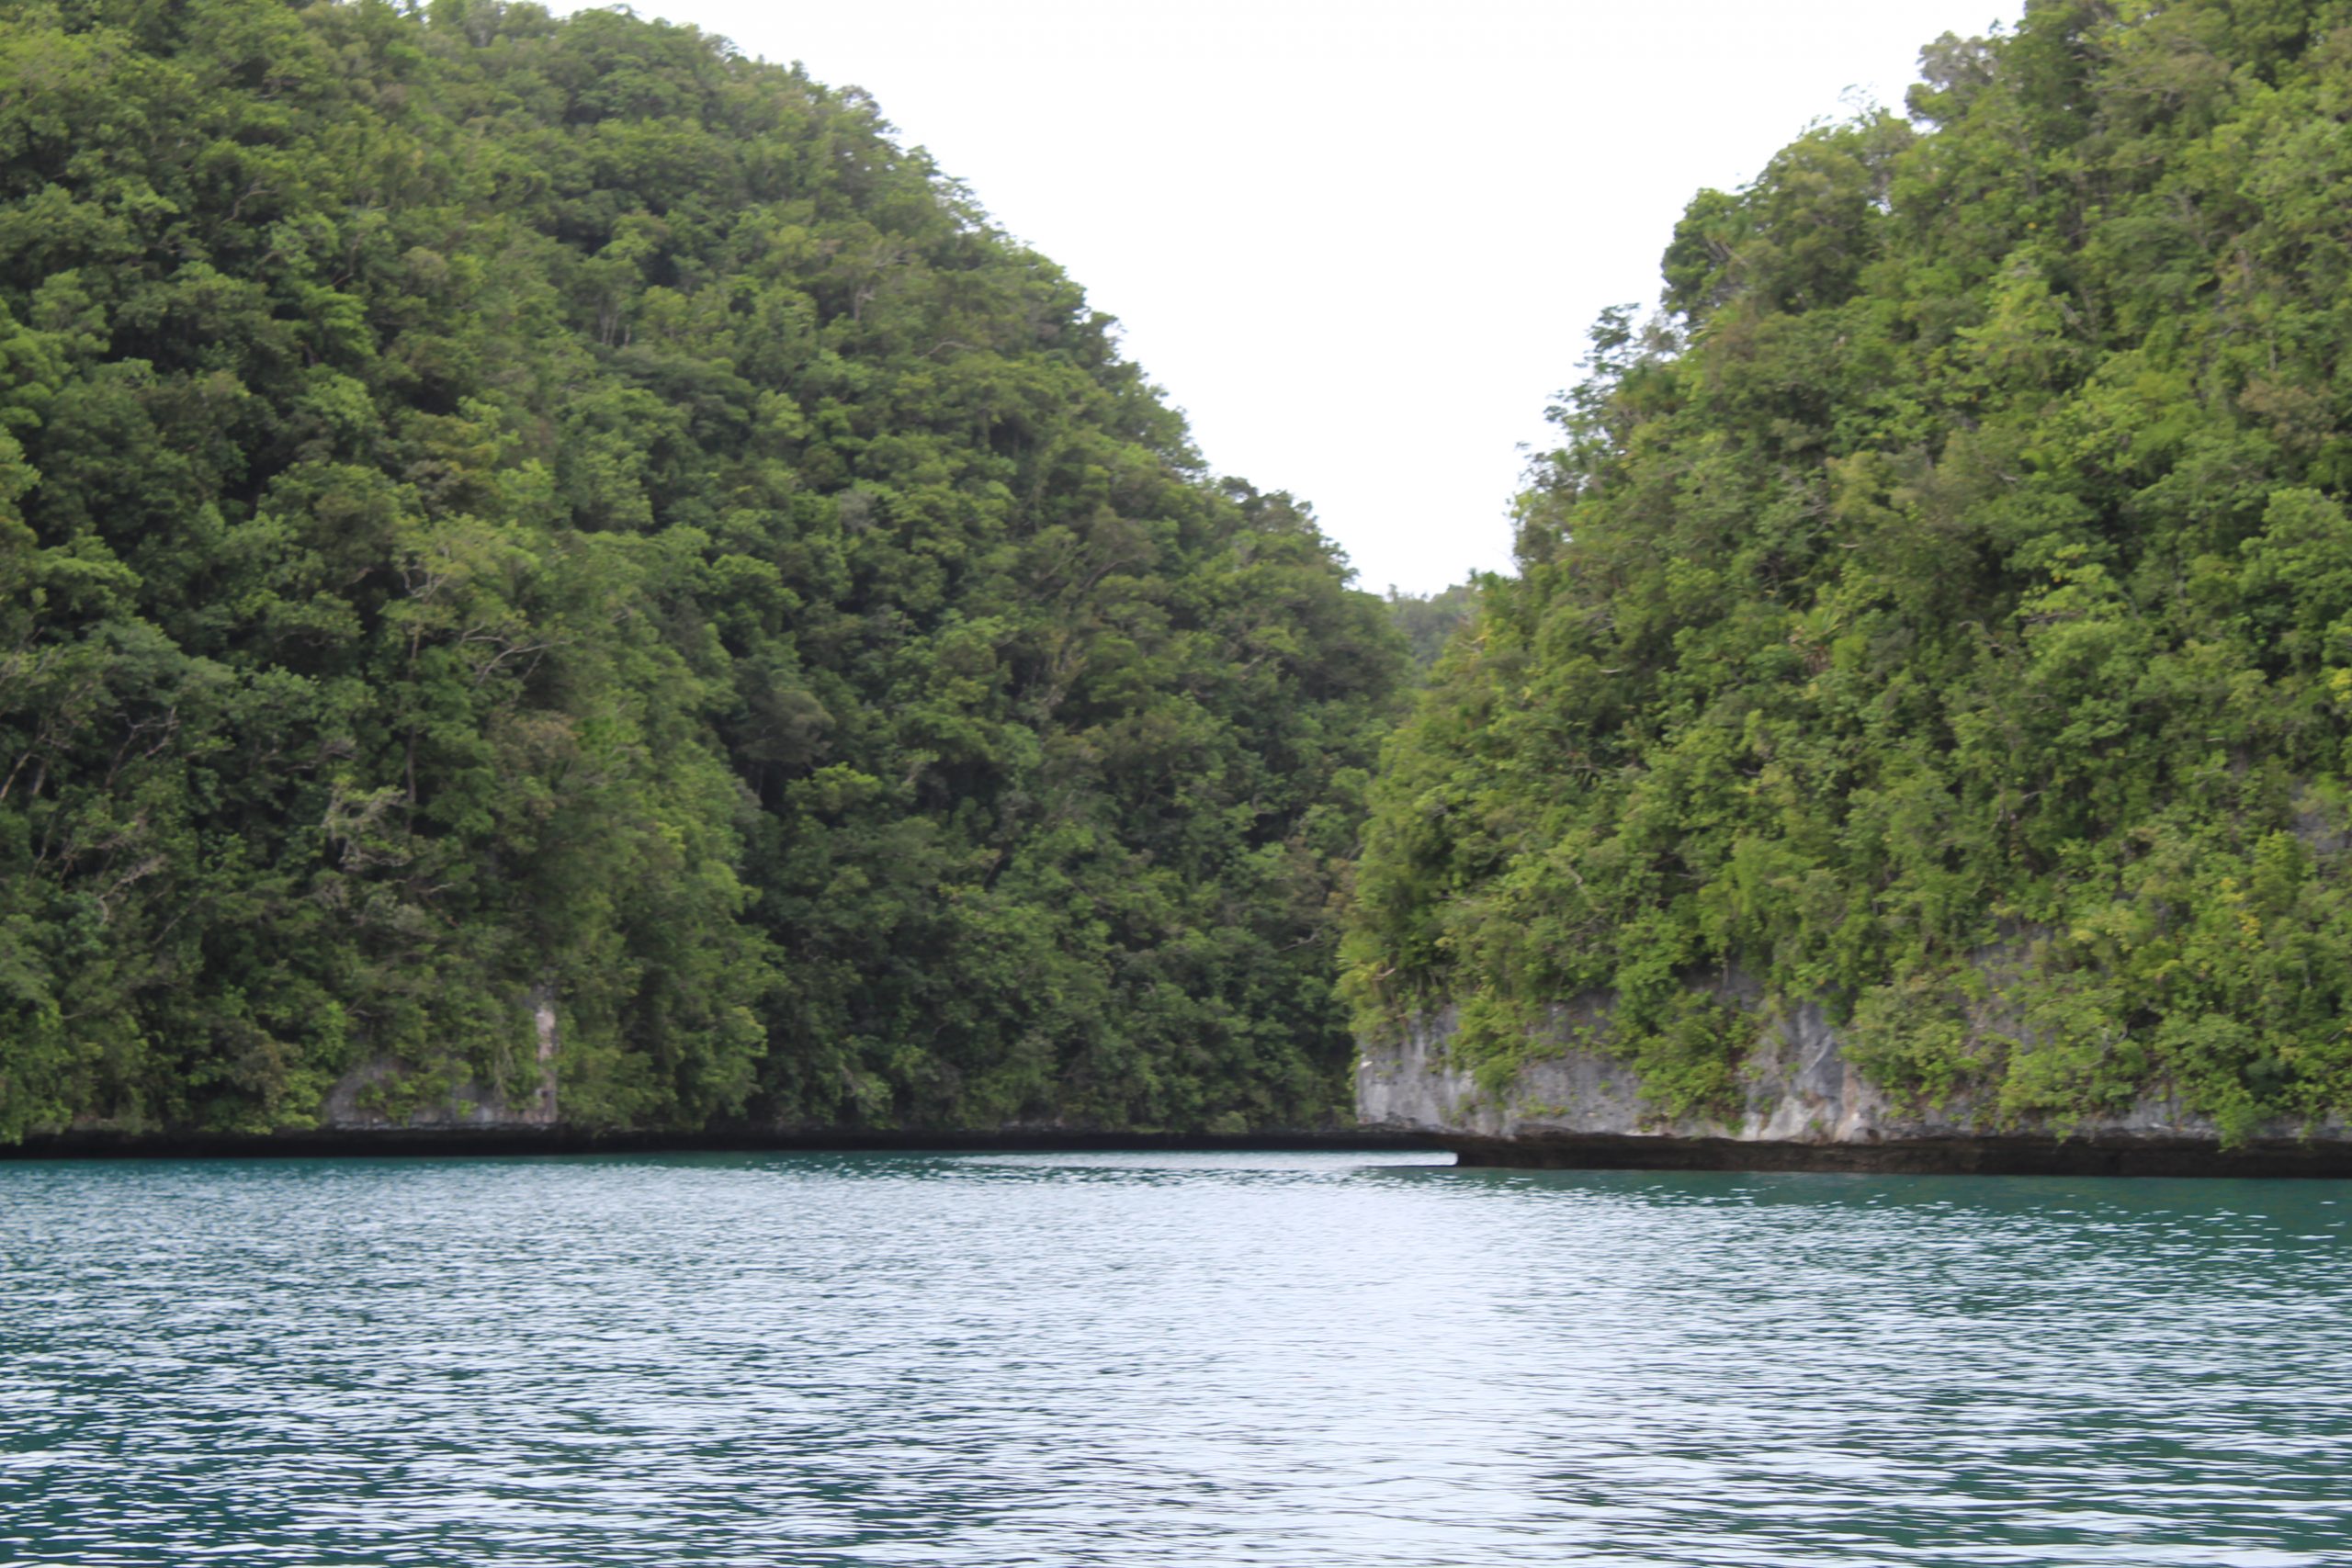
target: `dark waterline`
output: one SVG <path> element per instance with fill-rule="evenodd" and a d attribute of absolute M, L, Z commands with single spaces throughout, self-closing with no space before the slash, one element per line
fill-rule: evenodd
<path fill-rule="evenodd" d="M 0 1560 L 41 1563 L 601 1564 L 1918 1564 L 2340 1565 L 2352 1537 L 2351 1188 L 2334 1183 L 1455 1169 L 1411 1155 L 1164 1153 L 28 1163 L 0 1167 Z"/>
<path fill-rule="evenodd" d="M 997 1130 L 973 1132 L 821 1130 L 805 1131 L 763 1127 L 728 1130 L 621 1132 L 512 1126 L 381 1129 L 325 1129 L 263 1134 L 137 1133 L 88 1129 L 31 1134 L 17 1144 L 0 1145 L 0 1161 L 65 1159 L 234 1159 L 756 1154 L 909 1154 L 927 1156 L 1005 1152 L 1062 1154 L 1255 1153 L 1441 1154 L 1439 1144 L 1426 1137 L 1358 1130 L 1284 1131 L 1234 1134 Z"/>
<path fill-rule="evenodd" d="M 1284 1130 L 1231 1135 L 1001 1130 L 953 1133 L 751 1127 L 702 1131 L 606 1132 L 562 1127 L 495 1126 L 407 1129 L 326 1129 L 246 1134 L 83 1129 L 40 1134 L 0 1147 L 0 1159 L 248 1159 L 816 1153 L 1256 1154 L 1450 1154 L 1459 1166 L 1593 1170 L 1812 1172 L 1888 1175 L 2352 1179 L 2352 1139 L 2334 1136 L 2258 1140 L 2224 1150 L 2210 1140 L 2143 1136 L 2111 1138 L 2018 1134 L 1924 1137 L 1847 1143 L 1556 1133 L 1492 1139 L 1465 1134 L 1435 1137 L 1379 1130 Z"/>

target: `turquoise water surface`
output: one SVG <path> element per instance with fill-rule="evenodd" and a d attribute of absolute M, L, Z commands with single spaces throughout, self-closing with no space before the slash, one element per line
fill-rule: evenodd
<path fill-rule="evenodd" d="M 2352 1185 L 1454 1170 L 1436 1156 L 773 1156 L 0 1165 L 0 1561 L 49 1564 L 869 1564 L 1368 1565 L 2227 1564 L 2282 1568 L 2352 1564 Z"/>

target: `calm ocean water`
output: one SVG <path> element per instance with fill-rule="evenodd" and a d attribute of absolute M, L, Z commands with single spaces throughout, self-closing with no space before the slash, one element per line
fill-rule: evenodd
<path fill-rule="evenodd" d="M 656 1157 L 0 1165 L 0 1561 L 50 1564 L 759 1564 L 1478 1565 L 2238 1564 L 2278 1568 L 2352 1564 L 2352 1184 L 1457 1171 L 1410 1155 Z"/>

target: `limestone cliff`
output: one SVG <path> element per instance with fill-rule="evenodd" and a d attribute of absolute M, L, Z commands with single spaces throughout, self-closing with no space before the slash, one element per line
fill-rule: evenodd
<path fill-rule="evenodd" d="M 368 1056 L 342 1075 L 329 1091 L 320 1110 L 320 1129 L 331 1133 L 437 1132 L 548 1132 L 560 1127 L 558 1095 L 561 1032 L 554 988 L 542 982 L 526 994 L 534 1052 L 526 1080 L 516 1091 L 444 1071 L 420 1073 L 382 1054 Z"/>
<path fill-rule="evenodd" d="M 2339 1121 L 2317 1124 L 2271 1122 L 2226 1148 L 2219 1127 L 2157 1090 L 2110 1111 L 2062 1123 L 2002 1118 L 1984 1094 L 1957 1093 L 1939 1104 L 1905 1103 L 1865 1080 L 1848 1060 L 1839 1031 L 1811 1003 L 1759 1021 L 1757 1041 L 1744 1060 L 1738 1113 L 1718 1117 L 1661 1115 L 1629 1066 L 1600 1049 L 1569 1043 L 1605 1021 L 1605 998 L 1557 1007 L 1547 1040 L 1500 1089 L 1488 1091 L 1448 1049 L 1457 1026 L 1452 1007 L 1415 1019 L 1396 1041 L 1363 1043 L 1356 1071 L 1357 1115 L 1367 1132 L 1427 1136 L 1456 1149 L 1465 1163 L 1496 1165 L 2132 1173 L 2352 1174 L 2352 1130 Z"/>

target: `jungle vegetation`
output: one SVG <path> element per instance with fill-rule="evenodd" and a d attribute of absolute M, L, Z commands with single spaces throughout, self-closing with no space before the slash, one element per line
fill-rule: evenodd
<path fill-rule="evenodd" d="M 1808 130 L 1745 189 L 1699 193 L 1666 248 L 1660 308 L 1611 311 L 1595 329 L 1589 377 L 1553 412 L 1560 436 L 1520 508 L 1517 575 L 1488 581 L 1376 783 L 1346 982 L 1367 1031 L 1448 1001 L 1463 1006 L 1461 1049 L 1498 1084 L 1530 1050 L 1547 1002 L 1613 992 L 1612 1047 L 1636 1062 L 1662 1114 L 1731 1104 L 1761 1015 L 1809 1001 L 1829 1010 L 1865 1075 L 1921 1104 L 1965 1094 L 1999 1118 L 2073 1119 L 2169 1091 L 2237 1137 L 2267 1117 L 2315 1118 L 2352 1105 L 2352 8 L 2338 0 L 2032 0 L 2014 31 L 1932 44 L 1906 107 Z"/>
<path fill-rule="evenodd" d="M 394 1117 L 461 1093 L 525 1099 L 537 1077 L 535 1007 L 557 1010 L 561 1114 L 578 1125 L 693 1126 L 725 1119 L 875 1127 L 1043 1125 L 1227 1131 L 1328 1122 L 1340 1112 L 1350 1038 L 1333 987 L 1336 919 L 1371 761 L 1408 671 L 1402 642 L 1300 502 L 1207 476 L 1182 427 L 1068 276 L 994 229 L 970 196 L 893 136 L 874 104 L 678 26 L 486 0 L 39 0 L 0 11 L 0 1139 L 64 1125 L 258 1131 L 312 1124 L 331 1087 L 363 1063 L 387 1066 L 367 1104 Z"/>

